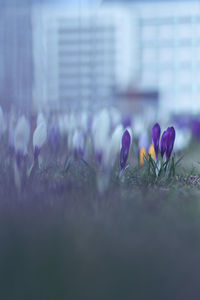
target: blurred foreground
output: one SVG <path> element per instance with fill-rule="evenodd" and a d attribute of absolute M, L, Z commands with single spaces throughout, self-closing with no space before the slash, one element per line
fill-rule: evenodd
<path fill-rule="evenodd" d="M 139 171 L 128 173 L 124 183 L 119 183 L 114 177 L 107 191 L 103 196 L 99 196 L 94 180 L 94 175 L 90 168 L 81 162 L 74 161 L 67 172 L 57 166 L 49 164 L 46 168 L 40 170 L 31 186 L 25 187 L 22 193 L 18 194 L 10 181 L 7 171 L 1 167 L 0 188 L 0 234 L 1 298 L 6 299 L 88 299 L 171 299 L 198 299 L 200 291 L 198 276 L 200 269 L 200 212 L 199 207 L 200 183 L 195 187 L 191 184 L 192 178 L 188 174 L 180 175 L 166 185 L 153 184 L 147 185 L 141 180 Z"/>

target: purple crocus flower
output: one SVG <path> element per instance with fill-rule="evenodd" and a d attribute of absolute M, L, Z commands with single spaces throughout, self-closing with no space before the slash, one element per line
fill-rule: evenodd
<path fill-rule="evenodd" d="M 37 160 L 40 153 L 40 151 L 46 141 L 47 137 L 47 126 L 45 121 L 39 124 L 34 131 L 33 136 L 33 144 L 34 154 L 34 158 L 35 162 Z"/>
<path fill-rule="evenodd" d="M 160 148 L 162 159 L 165 153 L 166 156 L 166 159 L 169 159 L 171 155 L 173 149 L 175 138 L 175 131 L 174 127 L 168 127 L 168 129 L 167 130 L 163 132 L 161 139 L 161 143 Z"/>
<path fill-rule="evenodd" d="M 169 159 L 171 155 L 173 149 L 175 138 L 175 131 L 174 127 L 168 127 L 167 132 L 168 132 L 167 136 L 166 147 L 166 159 Z"/>
<path fill-rule="evenodd" d="M 126 166 L 126 164 L 128 157 L 131 141 L 131 137 L 129 131 L 127 130 L 126 129 L 122 137 L 122 146 L 120 154 L 120 164 L 121 170 L 124 170 Z"/>
<path fill-rule="evenodd" d="M 156 159 L 158 159 L 159 146 L 160 134 L 161 131 L 160 126 L 157 122 L 153 127 L 152 130 L 152 140 L 156 156 Z"/>
<path fill-rule="evenodd" d="M 166 151 L 167 146 L 168 132 L 169 131 L 165 130 L 162 135 L 160 145 L 160 149 L 161 157 L 163 158 L 164 155 Z"/>
<path fill-rule="evenodd" d="M 21 166 L 22 161 L 25 160 L 26 157 L 28 152 L 28 147 L 30 136 L 30 125 L 27 119 L 23 116 L 21 116 L 18 120 L 16 127 L 14 131 L 13 140 L 13 144 L 15 151 L 16 156 L 16 160 L 18 168 L 22 167 Z"/>

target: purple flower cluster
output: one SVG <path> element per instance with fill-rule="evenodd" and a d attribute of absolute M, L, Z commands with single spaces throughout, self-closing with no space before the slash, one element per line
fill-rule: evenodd
<path fill-rule="evenodd" d="M 161 138 L 161 142 L 160 139 L 161 130 L 158 123 L 157 123 L 153 126 L 152 131 L 152 139 L 156 155 L 156 159 L 158 159 L 159 147 L 159 141 L 160 141 L 160 151 L 162 159 L 165 153 L 165 155 L 167 161 L 170 157 L 173 150 L 175 138 L 175 131 L 174 127 L 168 127 L 167 130 L 164 131 Z"/>
<path fill-rule="evenodd" d="M 125 131 L 122 137 L 122 147 L 120 153 L 120 164 L 121 170 L 124 170 L 126 166 L 126 163 L 128 158 L 131 141 L 131 137 L 130 134 L 128 130 L 125 130 Z"/>

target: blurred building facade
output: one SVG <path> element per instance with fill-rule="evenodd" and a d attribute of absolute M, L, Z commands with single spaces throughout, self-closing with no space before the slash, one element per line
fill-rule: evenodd
<path fill-rule="evenodd" d="M 200 1 L 120 1 L 114 4 L 104 1 L 102 5 L 91 5 L 92 0 L 85 5 L 85 1 L 74 1 L 26 0 L 22 1 L 12 0 L 0 0 L 1 7 L 0 14 L 0 101 L 6 108 L 14 104 L 24 110 L 37 109 L 55 110 L 62 109 L 72 104 L 79 105 L 80 100 L 89 105 L 94 102 L 101 103 L 106 103 L 108 99 L 113 99 L 117 93 L 121 95 L 130 95 L 155 92 L 160 96 L 159 107 L 160 111 L 171 112 L 189 111 L 194 112 L 200 112 Z M 101 1 L 93 1 L 93 4 Z"/>
<path fill-rule="evenodd" d="M 26 111 L 29 109 L 32 98 L 33 68 L 33 62 L 32 57 L 33 53 L 32 34 L 32 26 L 31 17 L 32 13 L 30 3 L 29 1 L 20 2 L 15 0 L 10 1 L 8 0 L 0 0 L 0 103 L 5 109 L 9 109 L 14 105 Z"/>
<path fill-rule="evenodd" d="M 160 109 L 165 112 L 168 111 L 178 113 L 182 111 L 195 113 L 200 111 L 200 1 L 161 1 L 150 3 L 139 3 L 134 7 L 138 13 L 138 23 L 140 34 L 140 65 L 141 79 L 140 84 L 142 89 L 146 89 L 154 87 L 160 92 Z"/>
<path fill-rule="evenodd" d="M 68 106 L 80 106 L 80 102 L 86 105 L 100 104 L 104 104 L 113 99 L 115 88 L 126 87 L 129 83 L 130 77 L 134 69 L 134 64 L 132 58 L 134 53 L 133 40 L 137 35 L 131 34 L 135 27 L 131 25 L 131 20 L 127 11 L 118 7 L 103 7 L 96 9 L 87 9 L 84 7 L 80 11 L 76 9 L 67 10 L 65 6 L 50 6 L 46 5 L 41 11 L 41 6 L 35 6 L 33 14 L 34 42 L 34 62 L 36 77 L 35 75 L 34 95 L 34 103 L 36 107 L 47 108 L 47 102 L 49 107 L 54 109 L 65 108 Z"/>

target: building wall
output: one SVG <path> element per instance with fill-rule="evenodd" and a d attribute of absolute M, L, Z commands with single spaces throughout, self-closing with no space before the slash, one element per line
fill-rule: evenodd
<path fill-rule="evenodd" d="M 139 86 L 143 89 L 148 89 L 153 87 L 158 89 L 161 95 L 160 104 L 160 108 L 164 113 L 169 112 L 200 112 L 200 1 L 190 1 L 156 2 L 154 1 L 150 3 L 139 3 L 133 7 L 133 10 L 137 10 L 137 14 L 139 18 L 138 26 L 140 33 L 140 42 L 138 46 L 140 50 L 140 62 L 141 78 Z"/>
<path fill-rule="evenodd" d="M 5 108 L 10 109 L 11 106 L 15 106 L 20 110 L 26 111 L 29 109 L 32 98 L 33 68 L 32 59 L 32 36 L 31 13 L 31 6 L 30 2 L 25 3 L 17 1 L 1 1 L 0 18 L 0 104 Z"/>
<path fill-rule="evenodd" d="M 103 105 L 112 100 L 114 88 L 126 88 L 130 83 L 130 79 L 132 75 L 134 67 L 132 57 L 134 50 L 132 38 L 137 36 L 129 31 L 133 28 L 130 24 L 130 18 L 128 13 L 120 7 L 107 7 L 95 10 L 84 9 L 80 11 L 69 9 L 65 6 L 53 6 L 49 5 L 41 7 L 35 6 L 33 14 L 33 40 L 35 75 L 33 94 L 35 109 L 42 108 L 46 110 L 65 108 L 74 105 L 78 107 L 82 103 L 90 106 L 97 105 Z"/>
<path fill-rule="evenodd" d="M 107 38 L 107 44 L 110 49 L 110 57 L 106 63 L 107 67 L 112 69 L 113 75 L 106 81 L 106 72 L 95 80 L 94 68 L 98 61 L 89 62 L 92 72 L 84 78 L 91 86 L 89 98 L 93 101 L 101 101 L 101 95 L 95 98 L 100 85 L 106 82 L 111 82 L 110 87 L 115 85 L 119 88 L 135 88 L 143 90 L 158 90 L 161 96 L 160 101 L 160 110 L 165 112 L 200 111 L 200 1 L 151 1 L 138 1 L 125 7 L 123 2 L 118 7 L 118 13 L 113 7 L 109 7 L 109 21 L 113 21 L 117 33 L 114 38 L 115 42 L 108 42 L 111 38 Z M 9 108 L 14 105 L 25 112 L 33 107 L 50 106 L 51 102 L 58 103 L 63 97 L 59 90 L 59 78 L 63 80 L 57 67 L 64 62 L 58 63 L 58 44 L 59 32 L 54 9 L 59 2 L 41 0 L 35 1 L 4 0 L 0 0 L 0 105 Z M 92 36 L 93 21 L 91 21 L 90 50 L 92 55 L 96 45 L 95 40 Z M 61 10 L 66 16 L 70 17 L 69 6 Z M 84 98 L 84 89 L 80 89 L 77 98 Z M 69 78 L 65 78 L 65 89 L 70 83 Z M 82 68 L 80 63 L 80 70 L 77 63 L 77 74 L 81 74 Z M 74 49 L 81 46 L 77 44 L 69 46 Z M 69 68 L 65 71 L 70 76 L 71 72 Z M 78 19 L 82 28 L 86 26 Z M 77 59 L 73 54 L 69 60 Z M 76 85 L 75 90 L 77 91 L 80 85 Z M 53 10 L 50 2 L 55 4 Z M 126 11 L 123 17 L 122 11 Z M 76 78 L 75 82 L 81 81 Z"/>

